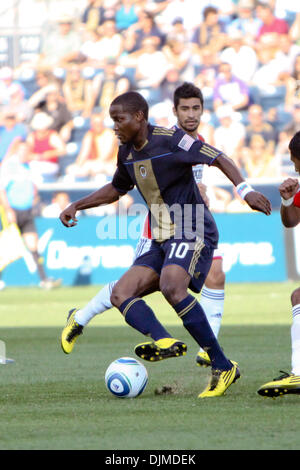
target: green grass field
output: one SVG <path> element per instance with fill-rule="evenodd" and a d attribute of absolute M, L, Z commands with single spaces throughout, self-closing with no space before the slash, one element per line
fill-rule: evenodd
<path fill-rule="evenodd" d="M 62 450 L 66 449 L 83 450 L 206 450 L 211 449 L 244 450 L 299 449 L 298 418 L 300 396 L 287 396 L 275 399 L 262 398 L 255 392 L 260 385 L 278 375 L 279 369 L 290 371 L 290 327 L 291 321 L 290 294 L 297 284 L 291 283 L 275 284 L 230 284 L 226 286 L 225 312 L 219 340 L 228 357 L 239 362 L 242 376 L 236 384 L 232 385 L 224 397 L 199 400 L 197 396 L 207 384 L 210 370 L 195 366 L 197 346 L 184 329 L 173 311 L 159 294 L 148 297 L 149 303 L 174 335 L 188 343 L 188 352 L 186 356 L 157 363 L 145 363 L 149 374 L 149 383 L 143 394 L 135 399 L 120 399 L 109 394 L 104 385 L 105 370 L 112 360 L 122 356 L 134 356 L 133 347 L 144 338 L 125 324 L 120 314 L 114 309 L 94 319 L 79 339 L 72 354 L 66 357 L 61 350 L 59 339 L 61 330 L 65 323 L 66 313 L 71 307 L 84 305 L 98 290 L 97 286 L 82 288 L 67 288 L 46 292 L 36 289 L 6 289 L 0 293 L 0 339 L 6 342 L 7 355 L 16 361 L 12 365 L 0 365 L 0 450 Z M 156 395 L 155 390 L 165 385 L 172 385 L 173 395 Z"/>

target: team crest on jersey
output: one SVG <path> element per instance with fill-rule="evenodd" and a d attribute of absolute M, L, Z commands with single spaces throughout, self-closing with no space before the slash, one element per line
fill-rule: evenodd
<path fill-rule="evenodd" d="M 146 169 L 142 164 L 139 168 L 140 173 L 143 179 L 144 178 L 147 176 L 147 171 Z"/>

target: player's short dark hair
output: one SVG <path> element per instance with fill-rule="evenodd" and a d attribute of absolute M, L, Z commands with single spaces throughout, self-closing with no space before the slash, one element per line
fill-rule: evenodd
<path fill-rule="evenodd" d="M 179 102 L 181 98 L 185 99 L 192 98 L 197 98 L 201 101 L 200 102 L 203 109 L 204 102 L 203 95 L 201 91 L 198 87 L 193 84 L 188 82 L 184 82 L 181 86 L 177 87 L 174 93 L 173 101 L 175 109 L 177 109 Z"/>
<path fill-rule="evenodd" d="M 290 141 L 289 145 L 289 149 L 293 157 L 299 159 L 300 161 L 300 131 L 298 131 L 292 138 Z"/>
<path fill-rule="evenodd" d="M 133 115 L 135 112 L 142 111 L 144 116 L 145 120 L 148 120 L 149 107 L 147 102 L 142 95 L 137 92 L 133 91 L 129 91 L 118 96 L 112 101 L 111 105 L 119 105 L 123 106 L 124 111 L 128 112 Z"/>

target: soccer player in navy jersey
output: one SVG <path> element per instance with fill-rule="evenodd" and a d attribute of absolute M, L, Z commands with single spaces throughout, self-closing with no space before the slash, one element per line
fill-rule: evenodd
<path fill-rule="evenodd" d="M 204 310 L 214 334 L 217 338 L 220 328 L 223 314 L 224 302 L 224 294 L 225 274 L 222 268 L 222 255 L 219 250 L 215 250 L 211 267 L 202 290 L 200 303 Z M 177 120 L 176 126 L 181 128 L 188 134 L 194 138 L 204 141 L 203 137 L 198 134 L 197 130 L 199 126 L 204 105 L 203 95 L 200 89 L 191 83 L 186 82 L 175 89 L 174 96 L 174 105 L 173 110 Z M 73 318 L 74 322 L 66 326 L 63 331 L 61 341 L 63 351 L 67 354 L 71 353 L 78 337 L 82 332 L 84 327 L 90 322 L 93 317 L 106 311 L 112 308 L 110 298 L 112 289 L 117 281 L 112 281 L 104 286 L 82 309 L 72 309 L 69 317 Z M 149 217 L 147 216 L 145 220 L 141 236 L 136 248 L 135 257 L 139 256 L 144 253 L 150 248 L 152 235 L 149 224 Z M 202 183 L 203 165 L 196 165 L 193 169 L 194 177 L 202 195 L 206 197 L 205 192 L 205 188 Z M 210 361 L 208 354 L 200 348 L 196 358 L 197 364 L 201 366 L 210 366 Z"/>
<path fill-rule="evenodd" d="M 291 295 L 292 313 L 291 340 L 292 352 L 292 369 L 290 374 L 281 370 L 281 375 L 271 381 L 264 384 L 259 388 L 258 393 L 263 396 L 268 397 L 275 397 L 287 394 L 300 394 L 300 288 L 296 288 Z M 280 210 L 282 223 L 287 228 L 292 228 L 297 226 L 300 222 L 300 188 L 298 178 L 288 178 L 279 186 L 279 190 L 281 197 L 281 208 Z M 290 141 L 289 148 L 291 160 L 294 164 L 296 173 L 300 174 L 300 132 L 297 132 Z"/>
<path fill-rule="evenodd" d="M 181 319 L 184 326 L 200 347 L 208 353 L 212 367 L 212 381 L 198 397 L 211 397 L 223 395 L 229 386 L 238 379 L 240 375 L 237 363 L 227 359 L 210 327 L 202 307 L 188 291 L 200 292 L 212 262 L 213 253 L 218 243 L 218 232 L 213 217 L 204 203 L 194 180 L 192 167 L 199 163 L 217 166 L 231 180 L 250 207 L 269 215 L 271 211 L 270 201 L 263 195 L 253 190 L 245 181 L 233 161 L 213 147 L 193 138 L 180 129 L 169 129 L 148 125 L 148 104 L 138 92 L 127 92 L 115 98 L 110 107 L 110 115 L 114 123 L 114 130 L 121 143 L 118 155 L 117 169 L 111 182 L 88 196 L 73 203 L 59 215 L 61 222 L 68 228 L 77 224 L 76 211 L 114 202 L 136 186 L 151 212 L 150 225 L 153 238 L 150 250 L 136 259 L 133 265 L 114 286 L 111 297 L 112 304 L 120 310 L 128 324 L 154 340 L 137 345 L 135 349 L 136 354 L 146 360 L 154 360 L 183 355 L 187 345 L 173 337 L 160 323 L 149 306 L 139 297 L 140 293 L 151 291 L 159 282 L 159 289 Z"/>

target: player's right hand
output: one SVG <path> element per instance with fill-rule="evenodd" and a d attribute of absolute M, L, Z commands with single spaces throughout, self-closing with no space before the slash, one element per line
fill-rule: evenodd
<path fill-rule="evenodd" d="M 70 204 L 60 215 L 59 217 L 63 225 L 67 227 L 72 227 L 76 225 L 77 225 L 78 220 L 76 218 L 76 213 L 77 211 L 74 205 L 75 204 Z"/>
<path fill-rule="evenodd" d="M 294 178 L 287 178 L 279 187 L 279 191 L 282 198 L 287 200 L 294 196 L 298 191 L 300 186 L 298 180 Z"/>
<path fill-rule="evenodd" d="M 262 212 L 267 215 L 271 215 L 271 204 L 269 200 L 261 193 L 256 191 L 252 191 L 245 195 L 245 200 L 250 207 L 254 210 L 256 210 Z"/>

